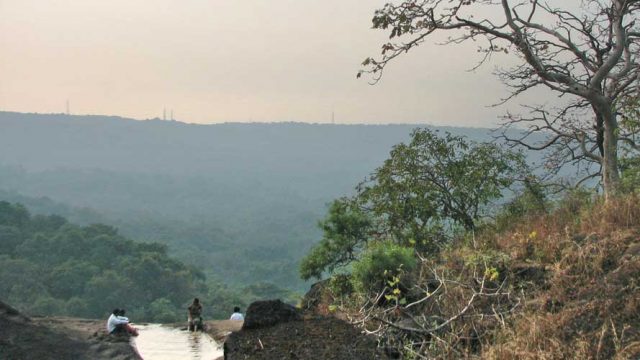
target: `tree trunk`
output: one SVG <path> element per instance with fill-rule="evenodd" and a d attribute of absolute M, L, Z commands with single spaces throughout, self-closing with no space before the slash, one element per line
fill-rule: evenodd
<path fill-rule="evenodd" d="M 604 144 L 603 142 L 604 153 L 602 157 L 602 180 L 604 189 L 605 201 L 608 201 L 615 197 L 619 193 L 621 180 L 619 175 L 617 145 L 618 140 L 617 136 L 618 126 L 615 113 L 611 110 L 604 113 Z"/>

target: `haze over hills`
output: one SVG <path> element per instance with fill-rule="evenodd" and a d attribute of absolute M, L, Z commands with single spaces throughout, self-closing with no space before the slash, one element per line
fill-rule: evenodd
<path fill-rule="evenodd" d="M 407 139 L 415 125 L 342 125 L 297 123 L 192 125 L 173 121 L 151 120 L 143 121 L 107 116 L 72 116 L 60 114 L 45 115 L 0 112 L 0 200 L 22 201 L 35 212 L 60 212 L 77 223 L 102 222 L 118 226 L 126 236 L 166 243 L 177 257 L 231 282 L 246 284 L 265 281 L 287 288 L 301 290 L 304 284 L 297 278 L 297 262 L 320 237 L 315 223 L 324 216 L 328 201 L 352 192 L 355 185 L 385 160 L 392 146 Z M 479 141 L 491 139 L 488 129 L 440 128 Z"/>

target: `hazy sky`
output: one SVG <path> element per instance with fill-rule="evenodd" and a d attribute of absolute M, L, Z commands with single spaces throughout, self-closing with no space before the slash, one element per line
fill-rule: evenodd
<path fill-rule="evenodd" d="M 142 119 L 162 116 L 163 108 L 173 109 L 178 120 L 199 123 L 234 121 L 285 121 L 330 122 L 334 110 L 336 123 L 421 123 L 474 126 L 492 126 L 504 110 L 487 107 L 506 93 L 492 74 L 493 64 L 474 72 L 466 72 L 478 58 L 475 44 L 444 47 L 429 42 L 388 67 L 382 81 L 374 86 L 355 76 L 364 57 L 379 54 L 380 45 L 387 40 L 387 33 L 370 29 L 373 10 L 387 2 L 375 0 L 6 0 L 0 0 L 0 110 L 49 113 L 63 112 L 68 98 L 72 114 L 110 114 Z"/>

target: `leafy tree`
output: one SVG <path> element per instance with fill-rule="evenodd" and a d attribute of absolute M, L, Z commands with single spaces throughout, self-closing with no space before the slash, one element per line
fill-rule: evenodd
<path fill-rule="evenodd" d="M 55 231 L 67 224 L 67 220 L 61 216 L 55 215 L 50 215 L 46 216 L 42 215 L 35 215 L 30 222 L 33 228 L 31 230 L 35 232 L 46 232 Z"/>
<path fill-rule="evenodd" d="M 184 318 L 183 314 L 187 312 L 183 312 L 179 311 L 173 303 L 169 299 L 165 298 L 158 298 L 151 303 L 149 307 L 150 316 L 154 321 L 164 323 L 172 322 L 176 322 Z"/>
<path fill-rule="evenodd" d="M 71 316 L 82 317 L 87 318 L 93 316 L 92 312 L 90 311 L 88 302 L 85 298 L 77 297 L 72 297 L 65 303 L 65 311 L 66 315 Z"/>
<path fill-rule="evenodd" d="M 454 0 L 450 1 L 430 0 L 404 0 L 397 3 L 389 3 L 374 13 L 373 28 L 390 31 L 390 37 L 404 40 L 383 44 L 381 59 L 367 58 L 364 63 L 365 72 L 373 73 L 376 81 L 389 63 L 438 33 L 446 33 L 450 36 L 447 44 L 484 41 L 479 50 L 484 54 L 479 66 L 496 54 L 514 54 L 521 63 L 510 69 L 500 69 L 497 76 L 513 91 L 504 101 L 535 88 L 543 87 L 567 100 L 556 109 L 545 106 L 527 106 L 528 116 L 507 114 L 503 137 L 512 143 L 536 150 L 550 149 L 549 166 L 556 168 L 579 161 L 595 164 L 587 169 L 587 177 L 600 176 L 607 198 L 618 193 L 620 186 L 618 154 L 620 140 L 637 151 L 640 147 L 634 138 L 639 128 L 620 126 L 619 113 L 628 99 L 637 99 L 638 93 L 640 25 L 636 20 L 640 10 L 640 0 L 614 0 L 564 1 L 560 4 L 538 1 L 498 0 Z M 507 131 L 513 125 L 525 125 L 525 135 Z M 535 134 L 541 134 L 547 138 L 544 142 L 537 142 Z"/>
<path fill-rule="evenodd" d="M 19 308 L 24 305 L 35 300 L 40 294 L 46 294 L 46 287 L 40 282 L 41 274 L 40 268 L 34 264 L 24 259 L 12 259 L 5 255 L 0 255 L 0 293 L 3 299 Z"/>
<path fill-rule="evenodd" d="M 320 277 L 324 271 L 332 271 L 357 259 L 365 245 L 372 241 L 388 240 L 402 246 L 415 248 L 418 252 L 435 253 L 444 241 L 447 228 L 458 225 L 467 230 L 473 230 L 490 202 L 501 197 L 503 190 L 524 174 L 526 168 L 521 154 L 503 149 L 495 144 L 469 142 L 463 138 L 446 133 L 442 138 L 437 132 L 426 129 L 415 129 L 410 143 L 395 145 L 388 160 L 367 179 L 357 187 L 357 194 L 352 198 L 345 198 L 334 201 L 325 220 L 320 223 L 324 235 L 322 239 L 302 261 L 300 269 L 302 278 Z"/>
<path fill-rule="evenodd" d="M 12 255 L 15 251 L 16 246 L 20 244 L 24 240 L 21 232 L 18 228 L 14 226 L 0 225 L 0 254 L 7 254 Z"/>
<path fill-rule="evenodd" d="M 30 215 L 27 209 L 23 206 L 19 204 L 12 204 L 8 202 L 4 201 L 0 201 L 0 225 L 7 225 L 21 227 L 25 226 L 29 221 Z"/>
<path fill-rule="evenodd" d="M 33 314 L 43 315 L 48 314 L 52 314 L 61 313 L 65 311 L 66 305 L 65 301 L 48 296 L 44 295 L 39 295 L 33 302 L 29 307 L 29 312 Z"/>
<path fill-rule="evenodd" d="M 359 208 L 355 202 L 347 198 L 342 198 L 333 202 L 325 219 L 318 224 L 323 231 L 323 238 L 319 244 L 313 248 L 309 254 L 302 260 L 300 268 L 302 278 L 307 280 L 313 277 L 320 278 L 324 270 L 332 271 L 336 268 L 347 264 L 356 259 L 358 253 L 369 238 L 372 224 L 367 214 Z"/>
<path fill-rule="evenodd" d="M 551 204 L 548 198 L 547 190 L 539 180 L 533 176 L 525 178 L 522 182 L 524 187 L 514 194 L 515 196 L 502 207 L 496 218 L 496 224 L 499 229 L 506 229 L 513 225 L 516 220 L 523 221 L 522 219 L 527 216 L 540 215 L 550 210 Z"/>
<path fill-rule="evenodd" d="M 621 159 L 621 175 L 623 187 L 625 190 L 631 192 L 640 190 L 640 156 L 634 156 L 632 157 L 626 157 Z"/>
<path fill-rule="evenodd" d="M 136 303 L 133 298 L 138 290 L 130 280 L 123 276 L 112 270 L 107 270 L 91 279 L 86 286 L 86 296 L 90 306 L 94 312 L 101 313 L 109 308 L 122 307 L 129 308 Z"/>
<path fill-rule="evenodd" d="M 280 299 L 286 302 L 288 301 L 290 302 L 296 298 L 296 294 L 295 294 L 289 290 L 281 288 L 274 284 L 265 282 L 260 282 L 244 287 L 242 290 L 247 298 L 260 299 Z"/>
<path fill-rule="evenodd" d="M 100 269 L 96 266 L 87 262 L 75 260 L 69 260 L 59 265 L 53 267 L 47 276 L 47 286 L 51 294 L 56 297 L 66 299 L 83 295 L 85 290 L 85 285 L 95 276 L 100 273 Z"/>
<path fill-rule="evenodd" d="M 377 217 L 384 219 L 385 232 L 391 233 L 398 242 L 406 244 L 413 239 L 419 243 L 433 234 L 432 229 L 440 227 L 444 220 L 460 224 L 467 230 L 473 230 L 477 219 L 482 215 L 481 210 L 489 202 L 502 196 L 501 191 L 512 184 L 524 168 L 524 161 L 521 154 L 503 150 L 498 145 L 489 143 L 477 144 L 447 133 L 442 137 L 436 132 L 426 129 L 415 129 L 410 144 L 398 144 L 392 150 L 390 156 L 373 174 L 367 181 L 359 185 L 359 201 Z"/>

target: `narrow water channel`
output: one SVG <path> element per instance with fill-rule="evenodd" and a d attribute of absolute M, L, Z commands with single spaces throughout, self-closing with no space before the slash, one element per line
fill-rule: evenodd
<path fill-rule="evenodd" d="M 191 360 L 213 360 L 223 356 L 223 351 L 220 345 L 218 344 L 206 334 L 199 332 L 191 332 L 162 326 L 158 324 L 149 324 L 147 325 L 136 326 L 139 331 L 139 336 L 134 339 L 134 343 L 138 351 L 144 360 L 174 360 L 178 359 Z"/>

